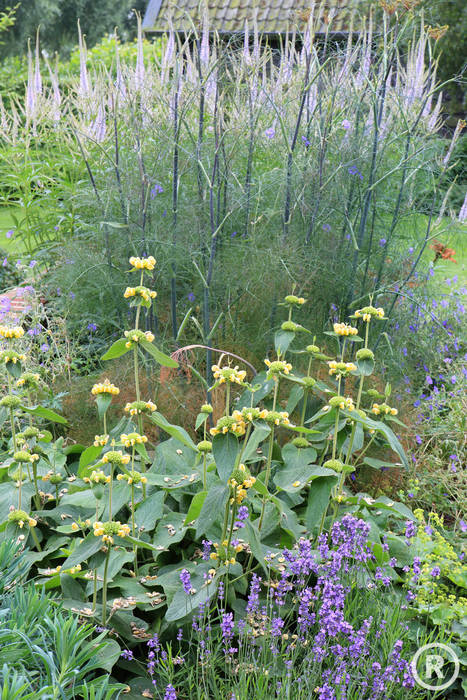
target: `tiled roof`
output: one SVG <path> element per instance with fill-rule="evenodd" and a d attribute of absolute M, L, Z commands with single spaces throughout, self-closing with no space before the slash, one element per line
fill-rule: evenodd
<path fill-rule="evenodd" d="M 296 29 L 304 31 L 313 4 L 312 0 L 209 0 L 207 4 L 211 30 L 221 33 L 243 32 L 246 19 L 251 32 L 255 15 L 260 34 L 265 33 L 279 34 Z M 192 26 L 198 27 L 202 24 L 203 6 L 198 0 L 149 0 L 143 23 L 143 30 L 151 32 L 167 32 L 171 23 L 175 31 L 189 31 Z M 335 15 L 330 26 L 333 32 L 345 31 L 348 21 L 350 0 L 325 0 L 324 4 L 325 8 L 321 16 L 323 19 L 321 31 L 325 31 L 326 23 L 330 9 L 334 9 Z"/>

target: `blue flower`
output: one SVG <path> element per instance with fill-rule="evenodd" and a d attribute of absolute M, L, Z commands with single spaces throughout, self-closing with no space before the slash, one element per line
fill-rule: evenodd
<path fill-rule="evenodd" d="M 150 191 L 150 195 L 151 199 L 153 199 L 159 194 L 163 193 L 164 191 L 163 187 L 159 184 L 156 183 Z"/>
<path fill-rule="evenodd" d="M 348 168 L 348 173 L 352 175 L 357 175 L 363 182 L 363 176 L 356 166 L 352 166 Z"/>
<path fill-rule="evenodd" d="M 194 302 L 196 298 L 194 293 L 192 292 L 191 291 L 188 295 L 188 299 L 190 303 L 192 303 Z"/>
<path fill-rule="evenodd" d="M 87 330 L 93 332 L 97 330 L 97 325 L 95 323 L 91 322 L 87 325 Z"/>

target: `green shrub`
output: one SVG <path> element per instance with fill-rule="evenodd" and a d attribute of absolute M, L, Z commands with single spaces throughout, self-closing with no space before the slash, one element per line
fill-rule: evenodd
<path fill-rule="evenodd" d="M 80 624 L 78 618 L 64 611 L 46 594 L 35 589 L 32 583 L 24 585 L 24 577 L 35 558 L 26 552 L 21 553 L 17 544 L 4 540 L 0 545 L 0 605 L 2 612 L 0 619 L 0 681 L 4 697 L 37 700 L 41 698 L 67 698 L 83 697 L 83 693 L 93 692 L 96 699 L 108 700 L 118 697 L 123 686 L 112 683 L 104 676 L 96 677 L 96 671 L 110 670 L 119 653 L 119 648 L 114 641 L 105 641 L 105 633 L 93 638 L 93 626 Z"/>

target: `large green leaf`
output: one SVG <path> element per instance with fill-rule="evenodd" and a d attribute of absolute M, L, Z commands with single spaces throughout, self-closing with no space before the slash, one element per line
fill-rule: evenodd
<path fill-rule="evenodd" d="M 79 463 L 78 476 L 82 477 L 85 473 L 86 467 L 97 459 L 102 451 L 102 447 L 98 446 L 91 445 L 82 452 L 80 456 Z"/>
<path fill-rule="evenodd" d="M 193 441 L 187 432 L 181 427 L 170 424 L 164 416 L 156 411 L 147 417 L 160 428 L 186 446 L 196 451 L 197 449 Z"/>
<path fill-rule="evenodd" d="M 235 466 L 239 452 L 239 445 L 238 438 L 234 435 L 230 433 L 220 434 L 215 436 L 212 442 L 212 450 L 217 469 L 218 474 L 221 480 L 225 482 L 228 480 Z"/>
<path fill-rule="evenodd" d="M 364 376 L 369 376 L 373 373 L 375 365 L 374 359 L 368 358 L 363 359 L 357 359 L 357 365 L 359 373 Z"/>
<path fill-rule="evenodd" d="M 153 544 L 159 552 L 169 548 L 172 545 L 182 540 L 185 534 L 187 528 L 184 524 L 186 514 L 173 512 L 169 512 L 164 515 L 159 522 L 156 529 L 153 540 Z"/>
<path fill-rule="evenodd" d="M 292 414 L 300 400 L 302 399 L 304 394 L 304 390 L 303 386 L 298 385 L 294 385 L 291 390 L 289 396 L 286 408 L 286 410 L 289 414 Z"/>
<path fill-rule="evenodd" d="M 400 465 L 375 458 L 365 457 L 363 461 L 365 464 L 375 469 L 379 469 L 392 467 L 396 467 L 400 466 Z"/>
<path fill-rule="evenodd" d="M 280 330 L 275 333 L 274 339 L 275 349 L 277 353 L 284 355 L 287 351 L 290 345 L 295 337 L 295 333 L 292 331 L 288 331 Z"/>
<path fill-rule="evenodd" d="M 257 390 L 253 392 L 248 389 L 239 398 L 236 408 L 240 410 L 245 407 L 255 406 L 271 392 L 274 386 L 274 380 L 272 379 L 266 380 L 266 371 L 257 374 L 254 381 L 255 386 L 260 386 Z"/>
<path fill-rule="evenodd" d="M 258 457 L 257 450 L 259 446 L 267 437 L 271 431 L 270 426 L 257 424 L 250 436 L 242 456 L 242 462 L 248 462 Z"/>
<path fill-rule="evenodd" d="M 227 484 L 219 483 L 215 483 L 209 490 L 204 500 L 202 508 L 198 518 L 196 537 L 197 538 L 206 533 L 216 520 L 221 519 L 223 516 L 225 505 L 229 492 L 229 488 Z"/>
<path fill-rule="evenodd" d="M 279 489 L 288 492 L 296 492 L 301 490 L 309 482 L 322 477 L 329 477 L 335 475 L 332 470 L 316 465 L 305 464 L 296 467 L 284 469 L 279 469 L 274 476 L 274 482 Z"/>
<path fill-rule="evenodd" d="M 242 538 L 247 541 L 251 549 L 252 554 L 265 572 L 267 575 L 267 566 L 264 559 L 266 552 L 260 540 L 260 534 L 256 525 L 247 520 L 242 531 Z"/>
<path fill-rule="evenodd" d="M 368 417 L 369 416 L 362 417 L 355 411 L 350 412 L 344 411 L 351 419 L 363 424 L 366 428 L 373 429 L 382 434 L 383 434 L 392 450 L 400 457 L 404 467 L 408 468 L 409 466 L 406 454 L 400 442 L 389 426 L 382 421 L 375 421 Z"/>
<path fill-rule="evenodd" d="M 191 522 L 196 520 L 200 513 L 206 497 L 208 492 L 206 491 L 201 491 L 196 494 L 193 498 L 185 520 L 184 524 L 187 525 Z"/>
<path fill-rule="evenodd" d="M 195 424 L 195 430 L 197 430 L 206 422 L 208 418 L 208 414 L 204 413 L 199 413 L 197 416 Z"/>
<path fill-rule="evenodd" d="M 99 418 L 102 420 L 112 401 L 112 395 L 108 393 L 99 393 L 96 398 L 96 403 L 98 411 Z"/>
<path fill-rule="evenodd" d="M 68 421 L 63 417 L 56 413 L 50 409 L 40 406 L 24 406 L 20 407 L 26 412 L 35 415 L 53 422 L 58 423 L 65 425 L 68 425 Z"/>
<path fill-rule="evenodd" d="M 126 338 L 121 338 L 113 343 L 112 345 L 100 359 L 105 360 L 115 359 L 129 352 L 129 348 L 126 347 L 126 343 L 128 342 Z"/>
<path fill-rule="evenodd" d="M 110 673 L 113 667 L 120 657 L 121 649 L 118 643 L 112 639 L 104 641 L 97 650 L 94 656 L 94 661 L 98 667 L 104 669 Z"/>
<path fill-rule="evenodd" d="M 160 365 L 171 368 L 178 368 L 178 362 L 174 359 L 160 351 L 154 344 L 144 339 L 140 339 L 140 344 Z"/>
<path fill-rule="evenodd" d="M 5 367 L 8 373 L 12 375 L 15 379 L 17 379 L 21 376 L 22 372 L 22 367 L 20 362 L 16 362 L 16 363 L 10 361 L 10 362 L 5 363 Z"/>
<path fill-rule="evenodd" d="M 313 482 L 309 491 L 306 509 L 304 519 L 305 524 L 308 531 L 312 532 L 314 527 L 318 525 L 328 506 L 332 489 L 336 484 L 338 480 L 338 476 L 325 476 L 317 479 Z"/>
<path fill-rule="evenodd" d="M 198 482 L 202 477 L 201 472 L 196 472 L 181 474 L 172 474 L 168 475 L 160 474 L 150 471 L 145 474 L 149 484 L 156 486 L 160 486 L 166 489 L 174 489 L 187 488 L 190 484 Z"/>
<path fill-rule="evenodd" d="M 79 543 L 75 547 L 72 553 L 68 557 L 62 565 L 62 569 L 67 569 L 75 566 L 81 563 L 97 552 L 98 552 L 102 545 L 101 537 L 96 537 L 92 532 Z"/>
<path fill-rule="evenodd" d="M 291 536 L 295 540 L 299 539 L 305 532 L 305 528 L 300 524 L 296 513 L 287 506 L 282 499 L 272 495 L 270 500 L 276 504 L 280 512 L 280 520 L 281 528 Z"/>
<path fill-rule="evenodd" d="M 163 510 L 163 506 L 165 495 L 164 491 L 158 491 L 151 494 L 137 506 L 135 516 L 136 525 L 138 529 L 146 532 L 150 531 L 154 528 L 155 524 L 162 516 Z"/>
<path fill-rule="evenodd" d="M 217 580 L 215 579 L 209 583 L 206 583 L 201 572 L 191 575 L 191 582 L 195 593 L 191 595 L 186 594 L 180 583 L 180 589 L 176 592 L 166 612 L 165 619 L 168 623 L 183 619 L 198 610 L 199 606 L 209 600 L 214 594 L 217 588 Z"/>

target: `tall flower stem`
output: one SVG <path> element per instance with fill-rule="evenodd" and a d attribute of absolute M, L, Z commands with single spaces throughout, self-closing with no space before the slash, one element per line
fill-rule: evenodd
<path fill-rule="evenodd" d="M 266 472 L 264 484 L 267 491 L 270 476 L 274 441 L 274 433 L 275 435 L 274 424 L 271 427 L 271 432 L 269 441 L 267 462 L 266 465 Z M 266 504 L 267 500 L 267 495 L 263 499 L 262 507 L 258 525 L 258 529 L 261 530 L 263 522 L 265 511 Z M 276 407 L 278 393 L 279 383 L 279 378 L 277 377 L 275 381 L 274 393 L 273 398 L 273 406 L 272 410 L 275 411 Z"/>
<path fill-rule="evenodd" d="M 363 388 L 364 380 L 364 376 L 365 375 L 361 374 L 359 384 L 358 392 L 357 396 L 356 409 L 358 410 L 360 406 Z M 370 323 L 368 320 L 366 323 L 364 348 L 367 349 L 368 347 L 369 333 L 369 329 Z"/>
<path fill-rule="evenodd" d="M 136 401 L 140 402 L 141 398 L 140 393 L 139 374 L 138 353 L 138 347 L 136 343 L 133 348 L 134 368 L 134 377 L 135 387 Z M 141 307 L 142 306 L 138 305 L 136 313 L 135 324 L 135 329 L 138 330 L 139 328 L 139 322 Z M 142 416 L 140 412 L 138 412 L 138 430 L 141 435 L 142 433 Z M 142 271 L 141 277 L 140 284 L 142 284 L 144 275 Z"/>
<path fill-rule="evenodd" d="M 227 533 L 228 522 L 229 518 L 230 504 L 230 498 L 228 498 L 227 501 L 225 509 L 224 518 L 221 541 L 222 542 L 224 541 Z"/>
<path fill-rule="evenodd" d="M 203 453 L 203 490 L 205 491 L 207 487 L 207 478 L 206 459 L 206 453 Z"/>
<path fill-rule="evenodd" d="M 338 432 L 339 418 L 340 410 L 337 406 L 336 411 L 336 415 L 334 427 L 333 441 L 332 452 L 332 459 L 335 459 L 336 455 L 337 447 L 337 440 Z"/>
<path fill-rule="evenodd" d="M 225 401 L 226 399 L 225 406 L 225 415 L 227 416 L 229 415 L 230 401 L 230 384 L 227 380 L 226 389 L 226 394 Z"/>
<path fill-rule="evenodd" d="M 112 519 L 112 494 L 113 482 L 114 466 L 115 465 L 111 464 L 110 471 L 109 492 L 109 521 L 113 520 Z"/>
<path fill-rule="evenodd" d="M 37 535 L 34 529 L 34 527 L 30 527 L 30 533 L 34 541 L 36 547 L 38 551 L 42 551 Z"/>
<path fill-rule="evenodd" d="M 18 448 L 17 449 L 16 433 L 15 422 L 14 413 L 12 408 L 9 409 L 9 410 L 12 435 L 13 448 L 14 452 L 16 452 Z"/>
<path fill-rule="evenodd" d="M 108 568 L 111 548 L 109 544 L 107 546 L 107 550 L 104 568 L 103 582 L 102 603 L 102 623 L 105 627 L 106 621 L 107 594 L 107 584 Z"/>
<path fill-rule="evenodd" d="M 132 534 L 133 538 L 137 537 L 136 536 L 135 519 L 135 495 L 134 484 L 132 481 L 131 488 L 131 512 Z M 137 545 L 133 543 L 135 575 L 138 573 L 137 554 Z M 132 450 L 131 465 L 131 469 L 133 473 L 134 469 L 135 447 L 133 446 Z"/>
<path fill-rule="evenodd" d="M 97 593 L 97 569 L 94 569 L 93 574 L 93 587 L 92 608 L 92 612 L 94 613 L 96 609 Z"/>

